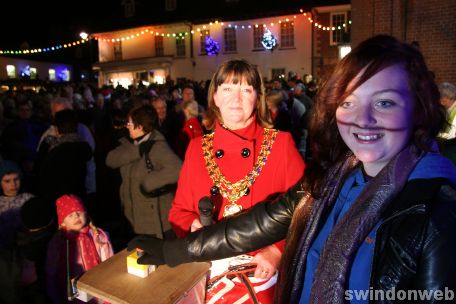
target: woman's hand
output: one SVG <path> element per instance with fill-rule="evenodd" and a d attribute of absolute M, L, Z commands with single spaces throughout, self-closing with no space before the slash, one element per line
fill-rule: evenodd
<path fill-rule="evenodd" d="M 193 232 L 198 230 L 202 228 L 203 228 L 203 226 L 198 218 L 194 219 L 190 227 L 190 232 Z"/>
<path fill-rule="evenodd" d="M 155 265 L 161 265 L 166 264 L 165 255 L 163 249 L 165 241 L 157 238 L 153 236 L 145 235 L 139 235 L 135 237 L 128 243 L 127 250 L 130 251 L 138 249 L 143 249 L 144 253 L 137 261 L 138 264 Z"/>
<path fill-rule="evenodd" d="M 276 248 L 273 244 L 269 246 L 264 248 L 256 254 L 254 258 L 252 259 L 251 263 L 256 263 L 257 265 L 254 275 L 256 278 L 265 279 L 270 279 L 275 273 L 278 269 L 280 262 L 282 254 L 280 250 Z"/>

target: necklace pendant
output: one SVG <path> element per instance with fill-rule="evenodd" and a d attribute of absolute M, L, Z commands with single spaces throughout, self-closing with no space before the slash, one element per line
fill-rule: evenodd
<path fill-rule="evenodd" d="M 241 212 L 242 210 L 242 205 L 236 204 L 237 203 L 233 203 L 229 204 L 224 207 L 224 211 L 223 216 L 224 218 L 232 216 Z"/>

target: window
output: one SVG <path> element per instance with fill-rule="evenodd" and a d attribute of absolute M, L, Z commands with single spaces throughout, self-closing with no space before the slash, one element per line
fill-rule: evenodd
<path fill-rule="evenodd" d="M 33 67 L 31 67 L 30 70 L 30 79 L 37 79 L 37 69 Z"/>
<path fill-rule="evenodd" d="M 118 41 L 114 42 L 114 59 L 117 60 L 122 60 L 122 41 Z"/>
<path fill-rule="evenodd" d="M 128 18 L 135 16 L 135 1 L 133 0 L 123 0 L 122 3 L 123 6 L 124 4 L 124 15 L 127 19 Z"/>
<path fill-rule="evenodd" d="M 54 81 L 56 80 L 56 73 L 55 69 L 49 69 L 48 72 L 49 76 L 49 80 Z"/>
<path fill-rule="evenodd" d="M 20 76 L 26 78 L 30 78 L 30 65 L 25 65 L 27 66 L 22 67 L 20 72 Z"/>
<path fill-rule="evenodd" d="M 253 33 L 254 49 L 263 49 L 262 41 L 264 32 L 264 25 L 262 24 L 260 25 L 255 25 L 255 27 L 253 29 Z"/>
<path fill-rule="evenodd" d="M 201 46 L 200 54 L 202 55 L 206 55 L 205 41 L 206 37 L 209 37 L 210 35 L 210 34 L 209 30 L 202 30 L 200 33 L 200 48 Z"/>
<path fill-rule="evenodd" d="M 237 50 L 236 32 L 235 28 L 231 28 L 229 27 L 224 29 L 224 44 L 225 42 L 224 48 L 224 52 L 236 52 Z"/>
<path fill-rule="evenodd" d="M 165 10 L 168 11 L 172 11 L 176 10 L 176 0 L 165 0 Z"/>
<path fill-rule="evenodd" d="M 140 80 L 141 81 L 147 81 L 148 83 L 149 79 L 149 72 L 147 71 L 141 71 L 136 73 L 136 77 L 135 78 Z"/>
<path fill-rule="evenodd" d="M 280 47 L 283 48 L 293 48 L 294 46 L 294 22 L 290 21 L 286 22 L 282 22 L 280 25 Z"/>
<path fill-rule="evenodd" d="M 13 65 L 8 65 L 6 66 L 7 74 L 8 78 L 16 78 L 16 67 Z"/>
<path fill-rule="evenodd" d="M 349 34 L 349 27 L 347 23 L 347 14 L 348 13 L 345 12 L 341 13 L 332 13 L 331 16 L 331 28 L 335 29 L 331 31 L 330 40 L 331 38 L 330 43 L 331 45 L 335 45 L 349 42 L 347 37 Z"/>
<path fill-rule="evenodd" d="M 155 55 L 158 56 L 163 56 L 164 54 L 163 36 L 157 35 L 155 37 Z"/>
<path fill-rule="evenodd" d="M 185 46 L 185 39 L 183 37 L 179 37 L 177 38 L 176 39 L 176 56 L 181 57 L 185 57 L 186 53 Z"/>
<path fill-rule="evenodd" d="M 271 79 L 284 79 L 285 77 L 285 68 L 275 68 L 271 70 Z"/>
<path fill-rule="evenodd" d="M 61 71 L 60 70 L 59 76 L 59 80 L 64 81 L 70 81 L 70 71 L 66 68 Z"/>

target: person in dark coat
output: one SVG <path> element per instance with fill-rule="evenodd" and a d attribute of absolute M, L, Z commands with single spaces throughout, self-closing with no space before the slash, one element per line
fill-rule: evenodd
<path fill-rule="evenodd" d="M 290 113 L 289 113 L 285 103 L 283 101 L 283 94 L 279 91 L 271 91 L 265 97 L 268 108 L 270 112 L 273 123 L 275 129 L 282 131 L 291 132 L 292 128 L 292 121 Z"/>
<path fill-rule="evenodd" d="M 86 163 L 92 156 L 92 151 L 88 143 L 83 140 L 77 133 L 77 119 L 76 114 L 73 110 L 67 109 L 55 113 L 55 123 L 58 133 L 58 137 L 47 137 L 41 146 L 39 153 L 39 188 L 41 196 L 49 203 L 53 204 L 57 198 L 64 194 L 73 193 L 85 199 L 86 193 L 85 183 L 86 169 Z"/>
<path fill-rule="evenodd" d="M 57 228 L 53 209 L 38 197 L 30 197 L 22 206 L 20 210 L 20 224 L 16 231 L 16 235 L 14 244 L 6 248 L 0 248 L 0 303 L 5 304 L 47 304 L 51 302 L 46 293 L 44 268 L 48 243 Z"/>

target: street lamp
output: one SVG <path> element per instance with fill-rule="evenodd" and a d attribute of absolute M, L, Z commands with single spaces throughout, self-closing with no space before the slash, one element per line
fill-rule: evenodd
<path fill-rule="evenodd" d="M 92 57 L 92 38 L 88 33 L 84 32 L 80 32 L 79 36 L 83 39 L 83 40 L 88 42 L 88 50 L 90 70 L 88 74 L 90 75 L 88 75 L 90 82 L 93 78 L 93 74 L 92 67 L 93 62 Z"/>
<path fill-rule="evenodd" d="M 78 35 L 84 40 L 86 40 L 89 36 L 86 32 L 82 32 Z"/>

